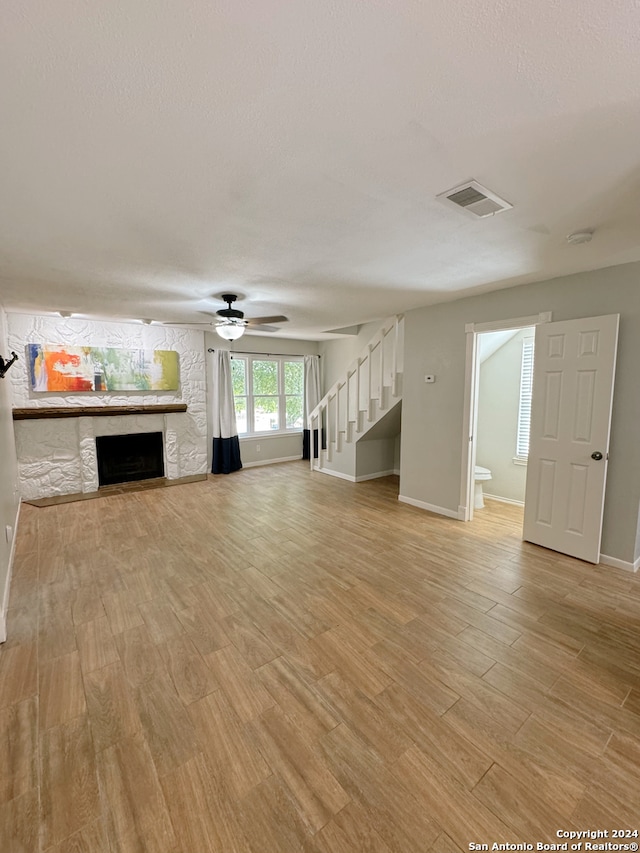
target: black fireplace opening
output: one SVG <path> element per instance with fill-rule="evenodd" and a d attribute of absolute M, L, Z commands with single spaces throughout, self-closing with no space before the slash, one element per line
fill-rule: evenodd
<path fill-rule="evenodd" d="M 96 436 L 96 445 L 99 485 L 104 486 L 133 481 L 164 477 L 163 432 L 156 432 L 109 436 Z"/>

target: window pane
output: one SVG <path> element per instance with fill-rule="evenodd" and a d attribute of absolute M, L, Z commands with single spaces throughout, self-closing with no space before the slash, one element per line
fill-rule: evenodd
<path fill-rule="evenodd" d="M 304 378 L 303 373 L 303 362 L 284 362 L 284 382 L 285 386 L 284 391 L 286 395 L 302 395 Z"/>
<path fill-rule="evenodd" d="M 278 402 L 278 397 L 263 397 L 254 397 L 254 432 L 260 432 L 279 429 Z"/>
<path fill-rule="evenodd" d="M 233 390 L 234 395 L 246 395 L 246 359 L 235 357 L 231 359 L 231 363 Z"/>
<path fill-rule="evenodd" d="M 246 397 L 234 397 L 236 418 L 238 433 L 243 434 L 248 432 L 247 419 L 247 402 Z"/>
<path fill-rule="evenodd" d="M 278 366 L 276 361 L 259 360 L 259 361 L 253 360 L 253 391 L 254 395 L 278 395 Z"/>
<path fill-rule="evenodd" d="M 303 429 L 303 400 L 302 396 L 286 396 L 286 429 Z"/>

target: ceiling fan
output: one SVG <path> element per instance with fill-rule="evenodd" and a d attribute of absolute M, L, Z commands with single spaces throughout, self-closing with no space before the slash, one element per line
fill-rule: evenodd
<path fill-rule="evenodd" d="M 208 312 L 200 312 L 216 318 L 216 322 L 207 323 L 214 327 L 219 336 L 229 341 L 236 340 L 242 336 L 247 328 L 260 327 L 260 331 L 269 332 L 277 331 L 276 327 L 271 326 L 268 324 L 287 322 L 288 318 L 282 315 L 276 315 L 252 318 L 245 318 L 244 312 L 232 307 L 233 303 L 237 301 L 237 294 L 222 294 L 220 298 L 227 303 L 227 307 L 217 310 L 215 314 Z M 179 325 L 203 325 L 207 321 L 186 323 L 180 321 Z"/>

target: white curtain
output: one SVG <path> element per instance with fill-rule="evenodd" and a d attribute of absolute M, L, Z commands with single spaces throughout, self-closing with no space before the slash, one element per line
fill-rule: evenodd
<path fill-rule="evenodd" d="M 304 396 L 303 419 L 303 459 L 309 459 L 311 454 L 312 438 L 308 425 L 308 416 L 318 404 L 321 398 L 320 373 L 320 356 L 304 355 Z M 316 428 L 313 432 L 313 457 L 318 458 L 318 432 Z"/>
<path fill-rule="evenodd" d="M 234 404 L 230 353 L 225 350 L 217 349 L 214 353 L 213 378 L 213 449 L 212 474 L 222 473 L 227 474 L 242 468 Z"/>

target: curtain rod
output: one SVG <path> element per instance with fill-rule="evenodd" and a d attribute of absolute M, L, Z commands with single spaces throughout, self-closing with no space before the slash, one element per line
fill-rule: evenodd
<path fill-rule="evenodd" d="M 250 352 L 245 352 L 239 351 L 237 352 L 230 352 L 230 357 L 233 357 L 235 355 L 251 355 L 274 356 L 282 356 L 303 357 L 303 354 L 283 353 Z M 208 348 L 207 352 L 212 353 L 216 351 L 214 348 Z M 317 355 L 318 358 L 321 358 L 321 355 Z"/>

